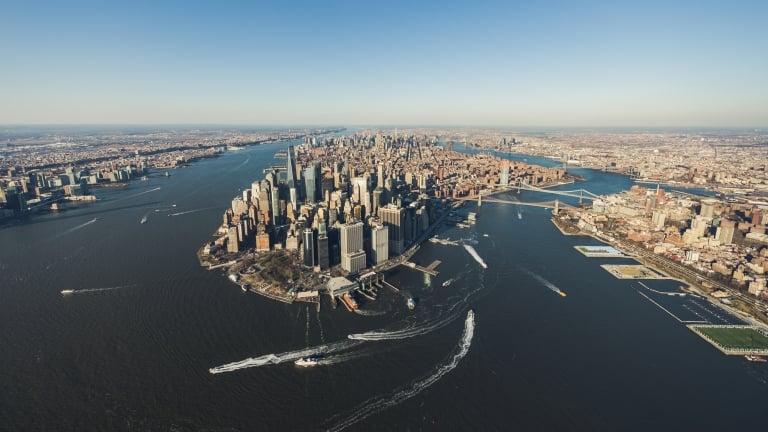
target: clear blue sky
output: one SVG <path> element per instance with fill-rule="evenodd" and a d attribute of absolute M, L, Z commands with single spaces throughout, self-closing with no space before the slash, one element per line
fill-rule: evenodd
<path fill-rule="evenodd" d="M 639 126 L 768 126 L 768 1 L 461 1 L 207 1 L 5 1 L 0 9 L 0 123 L 159 123 L 289 125 L 360 125 Z"/>

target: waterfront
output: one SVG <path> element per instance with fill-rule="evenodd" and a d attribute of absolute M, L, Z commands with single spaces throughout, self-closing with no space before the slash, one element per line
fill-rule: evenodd
<path fill-rule="evenodd" d="M 484 203 L 474 227 L 441 229 L 440 237 L 476 239 L 476 251 L 489 265 L 484 271 L 463 248 L 424 243 L 412 261 L 423 266 L 441 259 L 440 276 L 432 278 L 400 266 L 386 278 L 420 300 L 415 312 L 408 312 L 402 299 L 391 293 L 370 304 L 373 313 L 365 317 L 336 309 L 284 304 L 244 293 L 219 272 L 199 268 L 195 252 L 219 221 L 231 198 L 257 178 L 283 144 L 252 147 L 174 171 L 171 177 L 132 183 L 122 190 L 99 190 L 100 202 L 58 214 L 42 215 L 22 224 L 0 230 L 0 270 L 5 281 L 0 289 L 0 342 L 5 349 L 0 359 L 0 425 L 7 429 L 120 430 L 307 430 L 333 428 L 367 400 L 387 397 L 402 388 L 414 397 L 350 426 L 352 430 L 480 430 L 529 429 L 617 430 L 727 429 L 760 425 L 759 408 L 768 391 L 766 367 L 723 355 L 638 294 L 635 282 L 617 280 L 600 268 L 600 264 L 632 264 L 629 258 L 585 258 L 573 246 L 601 244 L 589 238 L 562 236 L 552 225 L 545 209 L 525 209 L 521 220 L 514 206 Z M 335 363 L 307 369 L 295 368 L 291 361 L 212 375 L 207 370 L 214 365 L 348 340 L 347 335 L 382 329 L 405 337 L 359 343 L 333 359 Z M 466 310 L 471 307 L 476 311 L 474 336 L 462 360 L 429 387 L 419 387 L 460 350 Z M 627 177 L 574 168 L 586 181 L 583 186 L 598 194 L 629 188 Z M 61 297 L 61 289 L 115 289 Z M 654 281 L 654 290 L 675 290 L 673 281 Z M 705 411 L 713 403 L 729 415 L 711 416 Z M 555 294 L 542 280 L 569 293 L 566 299 Z M 520 199 L 538 200 L 535 193 L 524 192 Z"/>

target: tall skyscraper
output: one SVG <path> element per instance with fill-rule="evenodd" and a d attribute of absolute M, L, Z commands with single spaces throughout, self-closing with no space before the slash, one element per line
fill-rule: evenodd
<path fill-rule="evenodd" d="M 388 232 L 389 230 L 387 226 L 379 225 L 371 230 L 371 261 L 372 265 L 378 265 L 383 263 L 389 258 L 389 236 Z"/>
<path fill-rule="evenodd" d="M 341 268 L 348 272 L 353 273 L 365 268 L 366 264 L 366 257 L 363 248 L 363 223 L 359 221 L 342 225 L 340 229 L 341 237 L 340 241 L 341 245 Z"/>
<path fill-rule="evenodd" d="M 303 264 L 310 267 L 314 267 L 316 263 L 315 254 L 315 242 L 314 231 L 309 228 L 305 228 L 302 233 L 303 246 L 302 244 L 304 257 Z"/>
<path fill-rule="evenodd" d="M 379 208 L 378 215 L 382 223 L 388 226 L 389 242 L 389 254 L 396 255 L 402 253 L 404 247 L 405 235 L 405 208 L 399 208 L 391 203 L 389 205 Z"/>
<path fill-rule="evenodd" d="M 317 202 L 318 198 L 319 190 L 318 184 L 320 179 L 319 178 L 319 165 L 313 164 L 304 169 L 304 179 L 306 195 L 307 202 L 313 203 Z"/>
<path fill-rule="evenodd" d="M 294 146 L 289 144 L 287 152 L 286 169 L 287 181 L 288 187 L 296 187 L 295 175 L 296 177 L 296 168 L 294 158 Z"/>

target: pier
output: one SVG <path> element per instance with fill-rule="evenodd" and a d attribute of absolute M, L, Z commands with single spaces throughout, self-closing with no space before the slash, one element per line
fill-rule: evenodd
<path fill-rule="evenodd" d="M 428 274 L 432 276 L 436 276 L 440 273 L 434 269 L 442 262 L 440 260 L 436 260 L 429 265 L 430 266 L 424 267 L 409 261 L 405 261 L 399 264 L 422 272 Z"/>

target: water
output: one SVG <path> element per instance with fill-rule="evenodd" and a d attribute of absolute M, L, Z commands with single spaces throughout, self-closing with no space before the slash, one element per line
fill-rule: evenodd
<path fill-rule="evenodd" d="M 564 237 L 553 227 L 545 210 L 526 207 L 524 219 L 518 219 L 514 206 L 484 203 L 472 229 L 443 229 L 440 237 L 473 238 L 478 254 L 489 264 L 486 271 L 461 247 L 425 243 L 412 260 L 424 266 L 440 258 L 439 276 L 431 277 L 400 267 L 386 278 L 418 299 L 416 311 L 408 312 L 403 298 L 384 290 L 368 316 L 324 306 L 319 315 L 305 305 L 287 305 L 243 292 L 219 272 L 200 269 L 194 253 L 220 223 L 222 210 L 268 166 L 284 143 L 250 148 L 171 172 L 171 177 L 154 177 L 119 190 L 96 190 L 101 202 L 56 214 L 42 215 L 0 231 L 0 430 L 310 430 L 347 428 L 351 430 L 569 430 L 728 429 L 761 426 L 760 408 L 768 393 L 768 367 L 724 356 L 638 293 L 645 294 L 688 319 L 706 315 L 702 306 L 648 291 L 633 281 L 618 281 L 598 266 L 603 263 L 622 263 L 630 260 L 586 258 L 571 246 L 598 243 L 586 238 Z M 312 368 L 297 368 L 288 360 L 212 375 L 210 367 L 253 358 L 289 358 L 330 345 L 341 347 Z M 601 194 L 630 186 L 625 176 L 573 169 L 587 179 L 586 188 Z M 644 282 L 655 291 L 675 290 L 669 281 Z M 476 312 L 468 342 L 466 317 L 470 307 Z M 92 290 L 69 296 L 59 294 L 64 289 Z M 539 200 L 535 193 L 523 192 L 519 199 Z M 543 280 L 568 294 L 560 298 Z"/>

